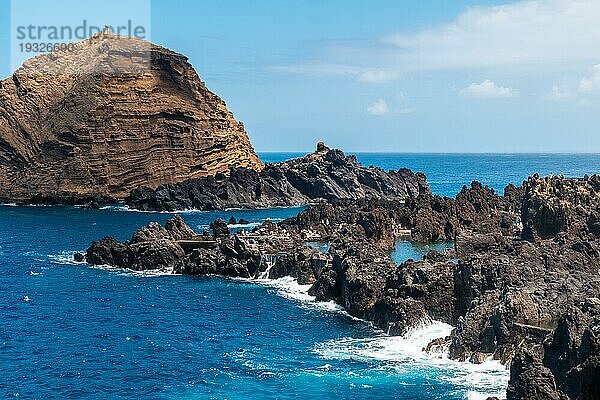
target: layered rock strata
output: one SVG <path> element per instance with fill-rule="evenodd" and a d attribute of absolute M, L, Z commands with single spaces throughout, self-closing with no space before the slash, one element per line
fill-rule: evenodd
<path fill-rule="evenodd" d="M 150 187 L 228 172 L 232 168 L 262 169 L 262 164 L 255 153 L 242 124 L 235 119 L 222 100 L 205 86 L 185 56 L 141 40 L 102 33 L 67 48 L 28 60 L 11 77 L 0 82 L 0 199 L 23 202 L 70 203 L 84 203 L 93 200 L 106 202 L 127 196 L 131 190 L 143 185 Z"/>

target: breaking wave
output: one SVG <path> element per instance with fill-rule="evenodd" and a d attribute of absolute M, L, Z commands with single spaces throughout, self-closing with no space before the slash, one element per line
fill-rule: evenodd
<path fill-rule="evenodd" d="M 498 361 L 488 360 L 481 364 L 474 364 L 467 362 L 461 362 L 449 359 L 447 349 L 437 353 L 427 352 L 423 350 L 432 340 L 450 335 L 453 326 L 437 321 L 431 321 L 411 330 L 403 336 L 390 336 L 380 332 L 375 337 L 359 338 L 348 337 L 315 344 L 312 351 L 325 360 L 348 360 L 374 364 L 376 368 L 392 369 L 401 381 L 403 374 L 421 370 L 428 371 L 435 369 L 440 377 L 456 386 L 462 395 L 469 400 L 485 399 L 490 396 L 504 398 L 509 376 L 507 368 Z M 332 301 L 326 302 L 319 301 L 308 293 L 311 285 L 301 285 L 294 277 L 285 277 L 277 279 L 250 279 L 236 278 L 235 280 L 262 285 L 273 289 L 274 293 L 297 303 L 300 307 L 341 314 L 356 320 L 346 312 L 344 308 Z M 73 258 L 75 251 L 66 251 L 55 255 L 48 256 L 51 262 L 59 264 L 86 265 L 93 268 L 143 277 L 151 277 L 173 275 L 172 271 L 135 271 L 105 266 L 91 266 L 84 262 L 76 262 Z"/>
<path fill-rule="evenodd" d="M 416 370 L 431 371 L 432 368 L 439 372 L 437 376 L 454 384 L 468 400 L 478 400 L 493 396 L 504 399 L 509 377 L 509 372 L 506 367 L 496 360 L 488 360 L 481 364 L 474 364 L 467 362 L 461 362 L 449 359 L 447 349 L 438 353 L 430 353 L 423 350 L 432 340 L 450 335 L 453 326 L 440 322 L 432 321 L 412 330 L 403 336 L 390 336 L 383 334 L 375 337 L 363 338 L 344 338 L 314 345 L 313 351 L 325 360 L 350 360 L 379 365 L 383 368 L 395 369 L 401 380 L 403 373 L 408 373 Z"/>

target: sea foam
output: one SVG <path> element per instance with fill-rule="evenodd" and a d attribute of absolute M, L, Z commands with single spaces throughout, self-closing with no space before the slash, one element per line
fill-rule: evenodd
<path fill-rule="evenodd" d="M 384 334 L 367 338 L 344 338 L 314 345 L 313 351 L 326 360 L 350 360 L 363 362 L 381 364 L 382 368 L 395 369 L 399 374 L 400 381 L 403 373 L 407 373 L 416 369 L 430 370 L 437 369 L 442 379 L 453 383 L 468 400 L 484 399 L 490 396 L 501 398 L 505 397 L 505 391 L 508 383 L 509 373 L 506 367 L 496 360 L 488 360 L 481 364 L 474 364 L 467 362 L 461 362 L 449 359 L 447 351 L 440 353 L 428 353 L 423 350 L 432 340 L 450 335 L 453 328 L 449 325 L 438 321 L 430 321 L 417 328 L 411 330 L 403 336 L 391 336 Z"/>
<path fill-rule="evenodd" d="M 351 360 L 369 363 L 379 363 L 386 368 L 395 369 L 399 372 L 410 370 L 414 368 L 438 368 L 443 379 L 449 381 L 461 390 L 467 400 L 485 399 L 489 396 L 504 397 L 509 378 L 509 374 L 505 366 L 494 360 L 488 360 L 479 365 L 466 362 L 460 362 L 449 359 L 447 351 L 440 353 L 428 353 L 423 350 L 432 340 L 450 335 L 453 326 L 437 321 L 426 321 L 422 325 L 411 330 L 402 336 L 390 336 L 382 332 L 373 337 L 363 338 L 344 338 L 315 344 L 312 351 L 326 360 Z M 302 285 L 293 277 L 284 277 L 276 279 L 254 279 L 234 278 L 237 280 L 273 288 L 276 294 L 293 301 L 303 308 L 339 313 L 355 320 L 359 319 L 348 314 L 344 308 L 332 301 L 326 302 L 317 301 L 315 297 L 307 293 L 312 285 Z M 91 266 L 95 268 L 143 277 L 152 277 L 174 275 L 168 271 L 134 271 L 106 266 Z M 87 263 L 73 261 L 74 250 L 49 256 L 53 263 L 79 265 Z M 403 376 L 399 373 L 399 380 Z"/>
<path fill-rule="evenodd" d="M 152 211 L 140 210 L 133 208 L 131 208 L 126 205 L 107 205 L 99 208 L 101 210 L 117 211 L 126 212 L 134 212 L 150 214 L 178 214 L 182 215 L 202 213 L 207 213 L 211 211 L 209 211 L 194 209 L 189 209 L 177 211 Z"/>
<path fill-rule="evenodd" d="M 380 364 L 398 371 L 411 370 L 416 367 L 425 369 L 436 368 L 445 379 L 461 389 L 467 400 L 478 400 L 493 396 L 504 399 L 509 377 L 507 367 L 495 360 L 488 360 L 481 364 L 455 361 L 449 358 L 447 349 L 440 353 L 427 352 L 423 350 L 432 340 L 449 336 L 453 329 L 452 325 L 437 321 L 426 321 L 419 326 L 409 331 L 404 336 L 391 336 L 381 332 L 374 337 L 364 338 L 344 338 L 315 344 L 312 351 L 326 360 L 349 360 Z M 308 294 L 311 285 L 300 285 L 295 278 L 286 277 L 277 279 L 244 279 L 244 281 L 251 282 L 274 288 L 276 294 L 296 302 L 302 307 L 343 314 L 355 320 L 360 320 L 347 313 L 345 309 L 334 302 L 318 302 L 315 297 Z"/>

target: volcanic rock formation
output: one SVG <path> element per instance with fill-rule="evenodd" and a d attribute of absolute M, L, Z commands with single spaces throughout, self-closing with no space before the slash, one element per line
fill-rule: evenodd
<path fill-rule="evenodd" d="M 230 208 L 262 208 L 266 207 L 303 205 L 318 199 L 330 201 L 343 199 L 352 200 L 367 198 L 394 199 L 403 200 L 432 192 L 423 173 L 415 173 L 408 169 L 385 171 L 380 168 L 362 166 L 353 155 L 346 156 L 340 149 L 330 149 L 321 142 L 317 146 L 316 151 L 305 156 L 279 163 L 267 164 L 261 172 L 244 168 L 232 168 L 228 176 L 224 174 L 202 178 L 192 179 L 176 184 L 166 184 L 154 189 L 143 187 L 133 190 L 125 200 L 129 207 L 142 210 L 169 211 L 190 209 L 207 210 Z"/>
<path fill-rule="evenodd" d="M 519 188 L 509 185 L 502 196 L 476 182 L 462 190 L 456 199 L 441 198 L 426 191 L 403 201 L 394 198 L 332 199 L 312 205 L 295 217 L 277 224 L 267 223 L 251 232 L 231 233 L 223 220 L 212 223 L 213 234 L 196 235 L 177 217 L 164 227 L 152 224 L 134 234 L 131 241 L 121 243 L 111 238 L 95 242 L 79 260 L 134 269 L 159 269 L 186 274 L 215 274 L 256 278 L 292 276 L 304 284 L 313 284 L 308 293 L 323 301 L 335 300 L 352 315 L 369 320 L 387 332 L 400 335 L 424 321 L 435 319 L 456 326 L 449 337 L 436 339 L 427 348 L 447 348 L 450 358 L 480 363 L 491 357 L 511 364 L 511 378 L 507 392 L 508 400 L 569 399 L 599 399 L 600 363 L 600 240 L 598 226 L 600 203 L 600 175 L 578 179 L 533 176 Z M 431 251 L 421 260 L 412 260 L 396 265 L 388 256 L 397 234 L 409 229 L 415 240 L 455 240 L 455 249 L 441 253 Z M 315 240 L 330 243 L 328 254 L 320 254 L 306 244 Z"/>
<path fill-rule="evenodd" d="M 84 198 L 107 199 L 124 197 L 133 189 L 142 185 L 150 187 L 228 172 L 230 168 L 243 167 L 252 170 L 262 170 L 262 164 L 255 153 L 242 124 L 236 121 L 222 100 L 207 88 L 184 56 L 142 40 L 101 33 L 85 41 L 73 44 L 60 50 L 28 60 L 11 77 L 0 82 L 0 198 L 21 201 L 45 201 L 80 202 Z"/>

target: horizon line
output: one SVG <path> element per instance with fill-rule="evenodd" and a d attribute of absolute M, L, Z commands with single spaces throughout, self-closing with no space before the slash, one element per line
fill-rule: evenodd
<path fill-rule="evenodd" d="M 432 151 L 365 151 L 341 150 L 346 154 L 393 154 L 400 155 L 398 154 L 415 155 L 596 155 L 600 156 L 600 152 L 554 152 L 550 151 L 546 152 L 535 152 L 531 151 L 517 152 L 458 152 L 450 151 L 446 152 Z M 276 150 L 278 151 L 267 150 L 263 151 L 255 150 L 256 154 L 283 154 L 287 153 L 302 154 L 310 154 L 314 152 L 314 150 L 310 151 L 294 150 Z"/>

